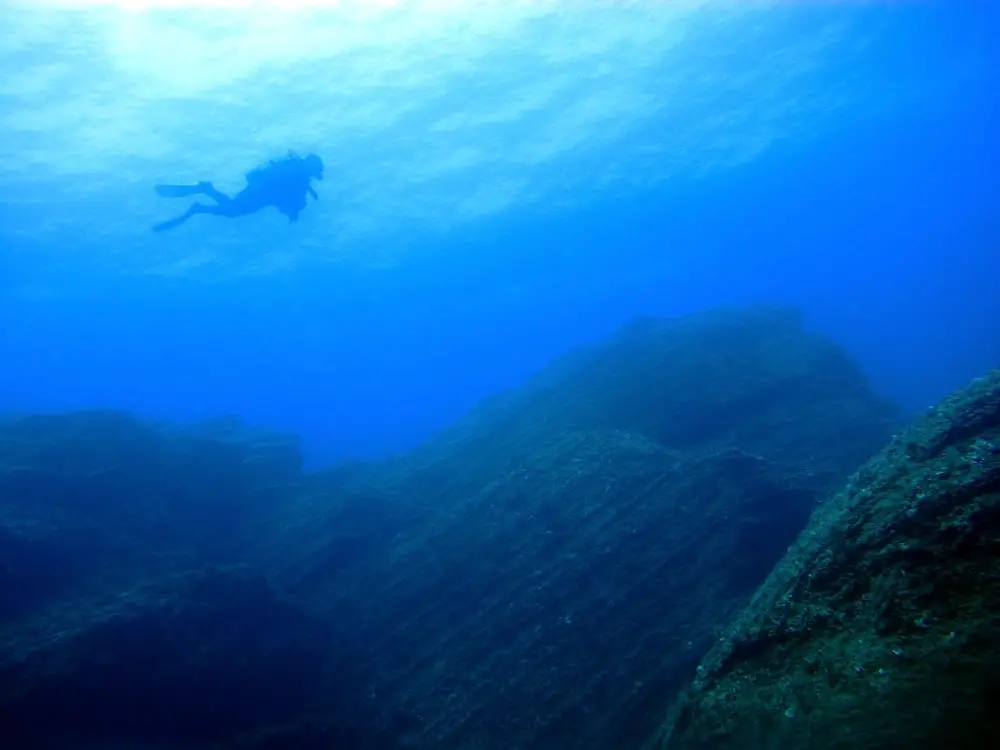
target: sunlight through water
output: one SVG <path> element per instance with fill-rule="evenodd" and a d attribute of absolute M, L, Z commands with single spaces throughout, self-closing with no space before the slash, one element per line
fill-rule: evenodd
<path fill-rule="evenodd" d="M 120 0 L 116 2 L 14 2 L 0 12 L 0 154 L 5 164 L 0 183 L 7 207 L 0 229 L 26 251 L 56 244 L 67 257 L 85 257 L 127 274 L 266 273 L 293 266 L 303 259 L 386 265 L 427 242 L 513 211 L 544 215 L 579 210 L 599 198 L 634 195 L 676 177 L 704 178 L 752 161 L 782 142 L 815 138 L 833 120 L 905 97 L 899 86 L 889 95 L 871 82 L 816 86 L 872 52 L 880 25 L 859 22 L 857 5 L 717 2 L 521 2 L 513 1 L 214 2 Z M 266 212 L 234 222 L 194 222 L 169 236 L 152 234 L 148 227 L 174 210 L 150 190 L 154 183 L 212 180 L 223 190 L 239 189 L 246 170 L 289 149 L 320 152 L 328 165 L 319 200 L 291 230 L 280 215 Z M 250 236 L 255 250 L 240 252 Z"/>

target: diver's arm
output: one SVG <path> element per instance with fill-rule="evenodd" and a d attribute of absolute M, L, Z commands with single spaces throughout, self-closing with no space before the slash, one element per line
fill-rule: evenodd
<path fill-rule="evenodd" d="M 308 188 L 308 194 L 312 196 L 314 200 L 318 200 L 318 195 L 313 187 L 310 185 Z"/>

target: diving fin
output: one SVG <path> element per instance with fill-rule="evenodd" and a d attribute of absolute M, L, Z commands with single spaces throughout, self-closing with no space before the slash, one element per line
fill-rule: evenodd
<path fill-rule="evenodd" d="M 182 224 L 195 215 L 205 212 L 205 207 L 196 202 L 189 207 L 185 212 L 176 217 L 157 224 L 152 227 L 153 231 L 158 232 L 162 232 L 176 227 Z"/>
<path fill-rule="evenodd" d="M 156 224 L 152 228 L 154 232 L 162 232 L 176 227 L 185 222 L 188 217 L 182 215 L 182 216 Z"/>
<path fill-rule="evenodd" d="M 169 185 L 159 184 L 154 186 L 154 190 L 159 196 L 175 198 L 187 197 L 204 193 L 204 184 L 188 185 Z"/>
<path fill-rule="evenodd" d="M 153 226 L 152 228 L 154 232 L 162 232 L 179 226 L 185 222 L 194 215 L 194 211 L 188 210 L 188 211 L 174 218 L 159 223 Z"/>

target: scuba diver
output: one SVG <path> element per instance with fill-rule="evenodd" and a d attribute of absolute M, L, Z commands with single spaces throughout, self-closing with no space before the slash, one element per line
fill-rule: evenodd
<path fill-rule="evenodd" d="M 203 195 L 213 200 L 214 204 L 193 203 L 183 214 L 153 226 L 154 231 L 160 232 L 177 227 L 195 215 L 206 214 L 233 218 L 254 213 L 267 206 L 272 206 L 288 217 L 290 222 L 297 222 L 299 213 L 306 207 L 308 194 L 318 200 L 317 194 L 309 182 L 313 179 L 322 180 L 324 165 L 319 156 L 311 153 L 302 158 L 291 149 L 284 158 L 270 161 L 246 174 L 247 187 L 231 197 L 216 189 L 211 182 L 200 182 L 194 185 L 156 185 L 154 189 L 161 197 L 184 197 Z"/>

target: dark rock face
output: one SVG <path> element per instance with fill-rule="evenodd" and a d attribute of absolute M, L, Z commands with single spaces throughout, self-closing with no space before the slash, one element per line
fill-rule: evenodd
<path fill-rule="evenodd" d="M 508 444 L 525 450 L 533 434 L 577 429 L 630 431 L 661 445 L 684 452 L 721 450 L 733 446 L 797 469 L 801 478 L 825 490 L 838 483 L 881 446 L 888 434 L 885 429 L 898 418 L 893 409 L 873 396 L 866 380 L 842 349 L 824 337 L 805 332 L 795 311 L 762 308 L 750 310 L 725 310 L 674 319 L 641 319 L 627 325 L 608 341 L 580 349 L 562 357 L 524 387 L 491 400 L 418 454 L 427 462 L 459 448 L 468 456 L 479 442 L 492 453 Z"/>
<path fill-rule="evenodd" d="M 673 690 L 711 640 L 711 626 L 723 623 L 740 597 L 754 588 L 805 522 L 814 500 L 814 493 L 790 483 L 772 463 L 737 450 L 690 460 L 633 434 L 564 433 L 533 458 L 524 458 L 513 473 L 496 479 L 411 534 L 409 543 L 354 568 L 324 600 L 335 596 L 345 624 L 366 636 L 357 648 L 371 666 L 371 692 L 380 698 L 373 710 L 413 717 L 408 739 L 414 747 L 492 747 L 513 736 L 523 748 L 573 741 L 577 747 L 599 747 L 610 738 L 636 740 L 655 724 L 658 701 Z M 363 610 L 350 604 L 367 596 Z"/>
<path fill-rule="evenodd" d="M 0 715 L 9 746 L 30 747 L 67 737 L 140 737 L 151 728 L 169 728 L 169 735 L 178 738 L 219 739 L 237 735 L 248 726 L 248 709 L 254 723 L 280 719 L 309 702 L 309 690 L 321 687 L 328 642 L 320 622 L 306 618 L 297 608 L 277 600 L 260 573 L 238 568 L 210 568 L 150 582 L 123 591 L 113 598 L 77 602 L 17 630 L 5 643 L 5 658 L 0 663 L 3 709 Z"/>
<path fill-rule="evenodd" d="M 295 441 L 250 433 L 226 420 L 181 430 L 143 424 L 116 412 L 36 417 L 0 423 L 0 721 L 3 747 L 45 742 L 155 737 L 178 743 L 209 742 L 246 750 L 333 748 L 578 749 L 639 746 L 662 721 L 662 708 L 693 673 L 696 663 L 795 538 L 818 502 L 886 441 L 897 419 L 836 345 L 804 332 L 793 313 L 756 309 L 632 324 L 605 343 L 570 354 L 523 388 L 495 398 L 429 444 L 401 458 L 302 475 Z"/>
<path fill-rule="evenodd" d="M 78 738 L 116 740 L 162 734 L 175 738 L 217 739 L 244 730 L 249 715 L 262 722 L 301 708 L 310 690 L 320 690 L 330 645 L 329 632 L 300 610 L 277 597 L 261 571 L 239 563 L 259 514 L 302 482 L 297 444 L 286 439 L 246 434 L 235 425 L 209 424 L 178 431 L 152 427 L 113 411 L 12 419 L 0 425 L 0 746 L 15 748 L 74 746 Z"/>
<path fill-rule="evenodd" d="M 367 667 L 370 721 L 397 735 L 402 746 L 417 748 L 603 748 L 640 743 L 658 726 L 660 709 L 688 675 L 715 635 L 786 550 L 820 497 L 885 442 L 895 414 L 869 392 L 846 356 L 829 342 L 803 333 L 794 315 L 763 310 L 635 324 L 607 343 L 573 354 L 519 391 L 499 397 L 424 448 L 379 469 L 370 481 L 383 487 L 381 506 L 405 507 L 415 521 L 403 535 L 370 550 L 349 565 L 328 563 L 329 546 L 315 546 L 321 521 L 313 503 L 278 526 L 299 529 L 271 563 L 286 589 L 306 606 L 321 601 L 350 632 L 364 633 L 354 651 Z"/>
<path fill-rule="evenodd" d="M 700 667 L 697 678 L 674 707 L 654 746 L 668 750 L 764 747 L 788 750 L 1000 747 L 1000 639 L 1000 369 L 932 409 L 855 474 L 843 491 L 817 512 L 804 533 Z"/>
<path fill-rule="evenodd" d="M 32 416 L 0 423 L 0 624 L 53 600 L 84 589 L 121 587 L 150 574 L 166 572 L 206 563 L 238 560 L 248 535 L 256 530 L 257 514 L 301 483 L 301 460 L 297 440 L 246 434 L 236 424 L 226 428 L 221 421 L 173 431 L 144 424 L 122 413 L 94 411 L 65 415 Z"/>

